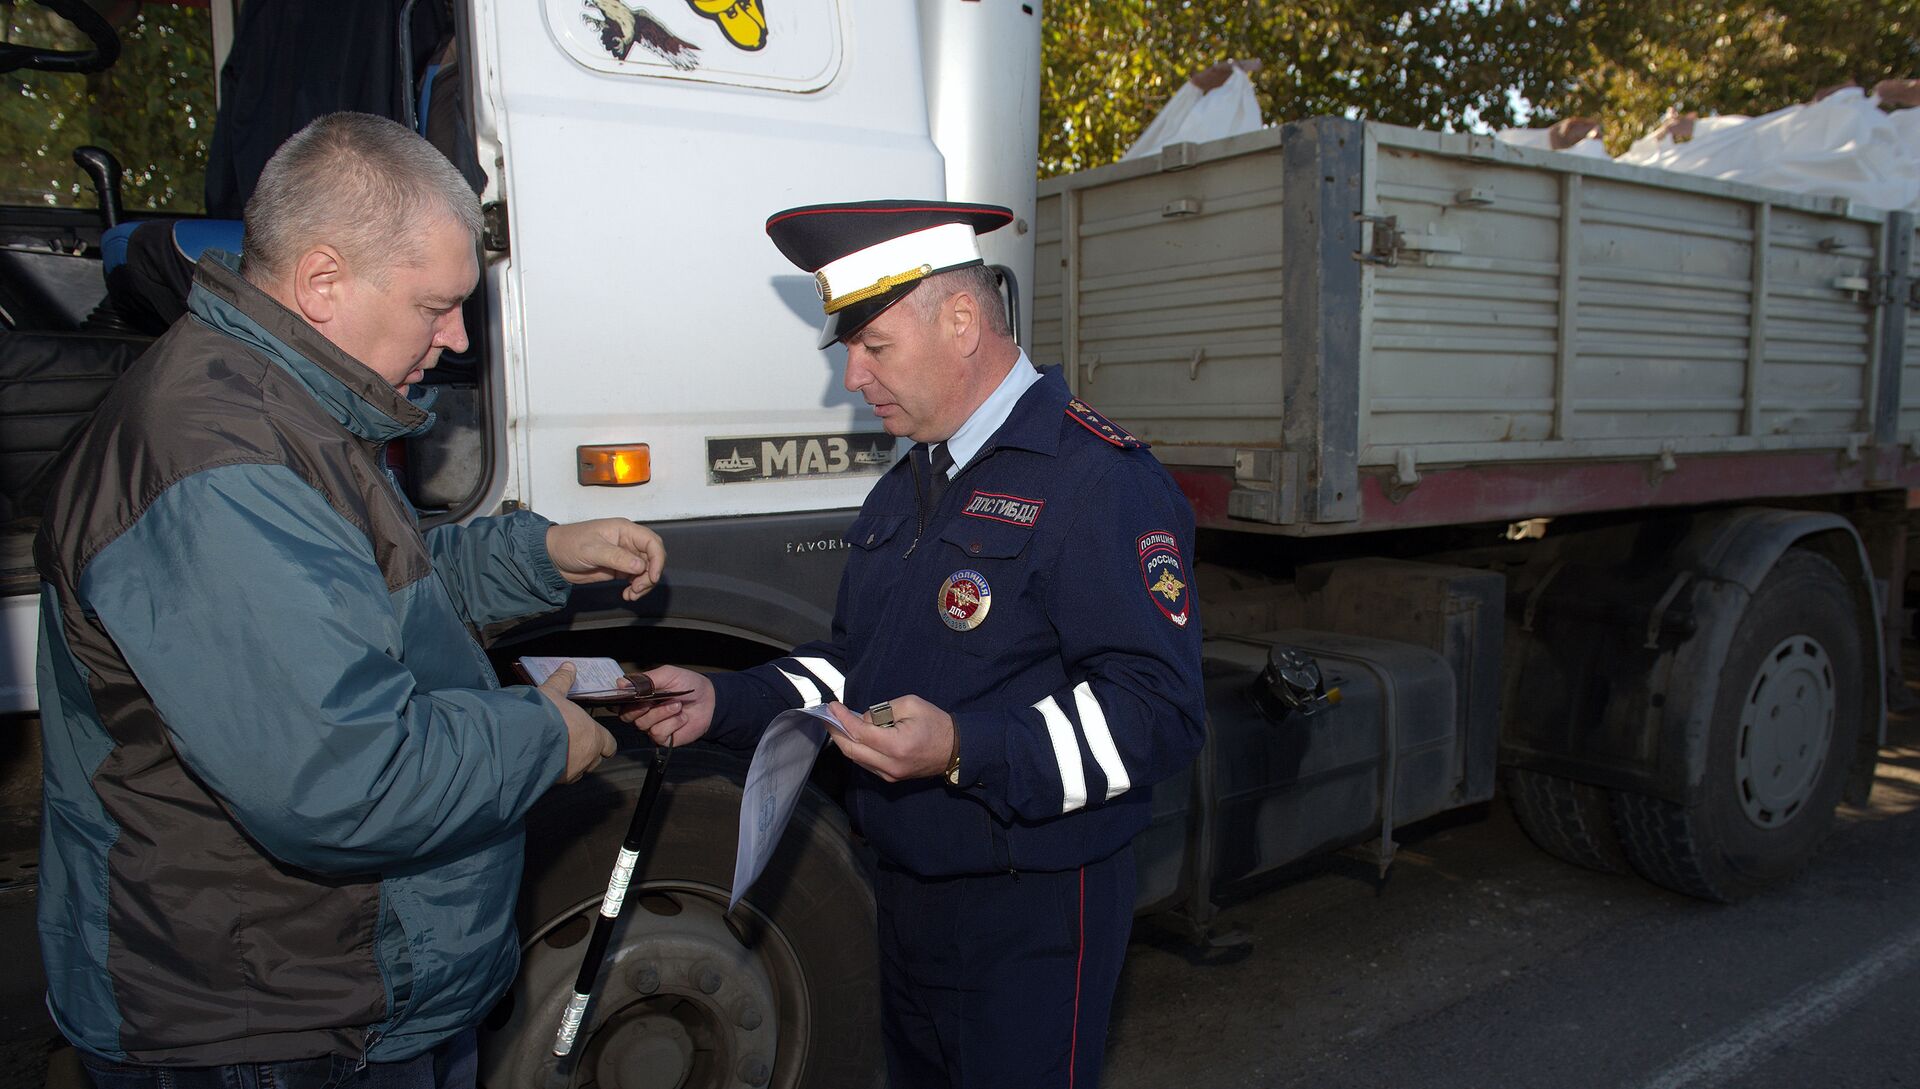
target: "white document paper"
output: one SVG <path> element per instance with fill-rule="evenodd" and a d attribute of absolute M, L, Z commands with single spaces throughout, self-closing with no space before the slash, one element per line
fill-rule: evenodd
<path fill-rule="evenodd" d="M 615 659 L 603 657 L 570 657 L 526 656 L 519 659 L 520 664 L 527 670 L 535 685 L 541 684 L 563 664 L 572 663 L 576 671 L 573 683 L 567 694 L 570 697 L 610 695 L 623 688 L 624 671 Z"/>
<path fill-rule="evenodd" d="M 778 843 L 808 780 L 809 773 L 830 729 L 840 728 L 825 704 L 804 709 L 786 711 L 775 717 L 763 734 L 750 764 L 743 794 L 735 869 L 729 903 L 730 911 L 759 878 Z"/>

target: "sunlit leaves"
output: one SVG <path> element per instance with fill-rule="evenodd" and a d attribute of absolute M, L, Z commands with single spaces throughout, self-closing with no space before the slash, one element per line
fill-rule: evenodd
<path fill-rule="evenodd" d="M 1415 4 L 1354 0 L 1211 2 L 1207 0 L 1050 0 L 1045 4 L 1041 172 L 1051 174 L 1115 161 L 1189 74 L 1222 59 L 1255 57 L 1266 64 L 1253 78 L 1269 122 L 1333 113 L 1438 129 L 1540 124 L 1580 114 L 1601 118 L 1614 151 L 1658 122 L 1665 110 L 1758 113 L 1803 100 L 1825 87 L 1851 80 L 1868 86 L 1882 78 L 1920 75 L 1920 0 L 1436 0 Z"/>
<path fill-rule="evenodd" d="M 128 210 L 201 210 L 207 147 L 214 111 L 210 16 L 206 9 L 144 4 L 136 17 L 120 28 L 123 49 L 119 61 L 108 72 L 87 76 L 17 71 L 0 76 L 0 204 L 92 207 L 96 200 L 70 155 L 76 147 L 92 143 L 110 150 L 123 163 L 123 199 Z M 56 48 L 83 48 L 86 42 L 63 20 L 35 3 L 0 8 L 10 41 Z"/>
<path fill-rule="evenodd" d="M 1425 0 L 1419 3 L 1339 0 L 1044 0 L 1040 167 L 1048 175 L 1116 161 L 1190 73 L 1227 58 L 1260 58 L 1266 65 L 1254 78 L 1263 114 L 1271 122 L 1333 113 L 1438 129 L 1539 125 L 1577 114 L 1599 118 L 1614 152 L 1656 124 L 1667 110 L 1755 114 L 1786 106 L 1839 83 L 1920 76 L 1920 0 Z M 110 72 L 89 78 L 21 72 L 0 76 L 0 203 L 92 204 L 70 152 L 86 142 L 106 146 L 126 165 L 125 196 L 129 209 L 198 209 L 214 113 L 211 38 L 207 9 L 150 3 L 123 29 L 123 58 Z M 79 46 L 71 28 L 36 3 L 0 4 L 10 40 Z"/>

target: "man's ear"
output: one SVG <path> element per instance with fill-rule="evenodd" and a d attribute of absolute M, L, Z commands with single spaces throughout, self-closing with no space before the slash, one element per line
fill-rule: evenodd
<path fill-rule="evenodd" d="M 970 292 L 959 292 L 948 300 L 949 309 L 946 326 L 952 337 L 956 348 L 962 356 L 971 356 L 977 351 L 980 341 L 980 309 Z"/>
<path fill-rule="evenodd" d="M 294 262 L 289 288 L 296 310 L 310 323 L 319 327 L 333 320 L 340 305 L 346 272 L 342 256 L 332 246 L 320 245 L 307 250 Z"/>

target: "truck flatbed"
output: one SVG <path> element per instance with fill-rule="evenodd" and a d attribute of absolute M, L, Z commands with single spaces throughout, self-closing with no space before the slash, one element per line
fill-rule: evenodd
<path fill-rule="evenodd" d="M 1920 483 L 1920 320 L 1908 302 L 1914 273 L 1913 217 L 1817 198 L 1506 145 L 1486 138 L 1322 117 L 1042 182 L 1037 217 L 1034 358 L 1063 364 L 1084 397 L 1149 441 L 1178 473 L 1204 525 L 1312 535 L 1905 487 Z"/>

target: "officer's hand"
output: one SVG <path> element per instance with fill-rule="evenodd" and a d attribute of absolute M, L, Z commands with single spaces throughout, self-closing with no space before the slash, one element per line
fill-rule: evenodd
<path fill-rule="evenodd" d="M 948 713 L 918 697 L 906 694 L 889 700 L 895 718 L 893 727 L 875 727 L 866 715 L 857 715 L 838 701 L 828 707 L 849 737 L 840 739 L 840 750 L 851 760 L 889 782 L 945 775 L 954 747 L 954 724 Z"/>
<path fill-rule="evenodd" d="M 654 704 L 620 715 L 622 719 L 633 724 L 648 735 L 657 745 L 685 745 L 704 735 L 710 727 L 715 706 L 715 693 L 711 681 L 703 674 L 675 666 L 662 666 L 645 672 L 656 691 L 688 691 L 688 695 Z"/>
<path fill-rule="evenodd" d="M 637 600 L 657 584 L 663 571 L 666 553 L 662 541 L 654 531 L 624 518 L 606 518 L 549 527 L 545 542 L 550 559 L 568 583 L 585 584 L 625 577 L 630 581 L 621 596 L 628 601 Z"/>
<path fill-rule="evenodd" d="M 538 688 L 562 714 L 568 733 L 568 751 L 566 765 L 558 782 L 571 784 L 616 751 L 616 742 L 612 735 L 580 707 L 564 696 L 574 682 L 575 669 L 572 663 L 565 663 L 553 672 Z"/>

